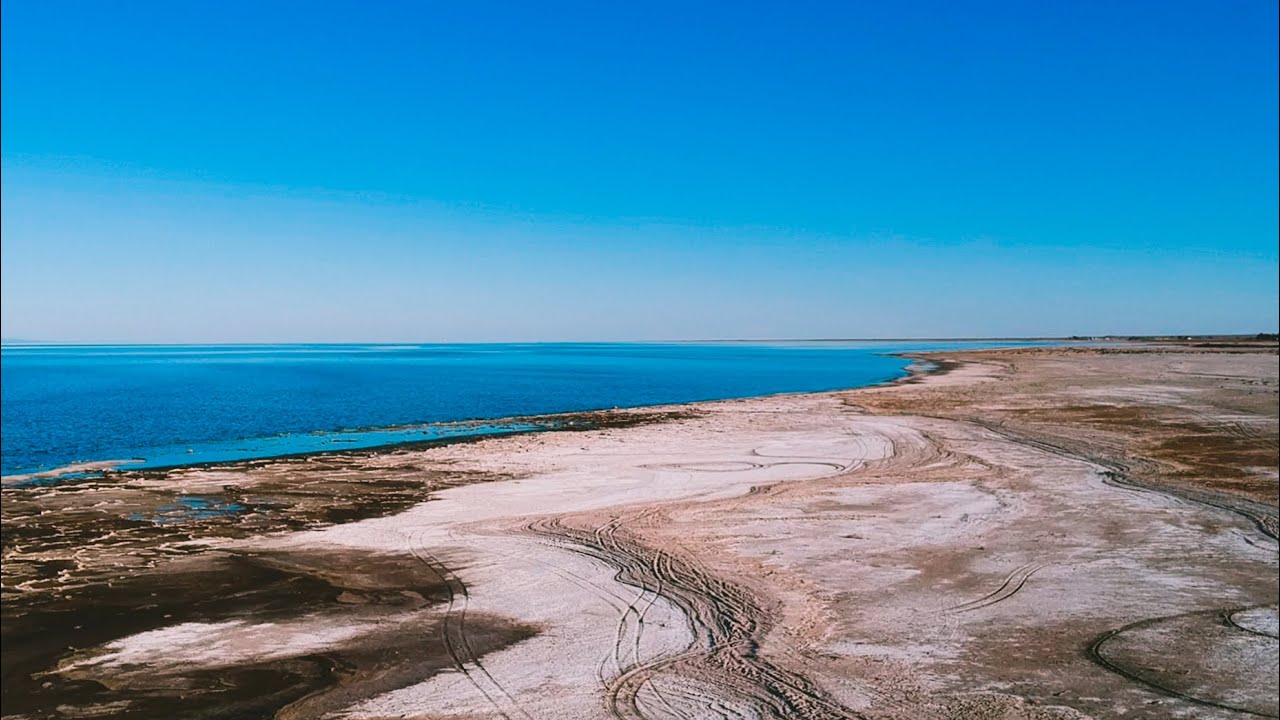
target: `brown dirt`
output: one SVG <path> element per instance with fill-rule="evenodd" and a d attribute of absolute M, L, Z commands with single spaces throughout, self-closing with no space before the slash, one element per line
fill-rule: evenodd
<path fill-rule="evenodd" d="M 1213 345 L 1164 343 L 1092 348 L 1024 348 L 985 352 L 949 353 L 942 358 L 952 363 L 982 363 L 998 374 L 999 382 L 970 386 L 932 384 L 922 387 L 904 387 L 892 393 L 868 391 L 849 401 L 871 412 L 927 416 L 979 423 L 1049 442 L 1126 470 L 1133 479 L 1171 491 L 1208 492 L 1227 503 L 1256 503 L 1253 513 L 1271 518 L 1264 521 L 1275 535 L 1275 507 L 1280 500 L 1276 472 L 1280 443 L 1277 432 L 1280 403 L 1276 345 L 1269 343 L 1234 344 L 1228 349 L 1211 349 Z"/>

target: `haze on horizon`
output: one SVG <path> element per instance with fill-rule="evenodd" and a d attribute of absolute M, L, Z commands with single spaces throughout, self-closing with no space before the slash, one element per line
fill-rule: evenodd
<path fill-rule="evenodd" d="M 208 3 L 50 3 L 10 0 L 0 17 L 0 318 L 5 338 L 83 342 L 421 342 L 886 337 L 982 337 L 1275 332 L 1280 322 L 1276 2 L 1167 2 L 827 4 L 799 8 L 669 4 L 617 8 L 595 4 Z"/>

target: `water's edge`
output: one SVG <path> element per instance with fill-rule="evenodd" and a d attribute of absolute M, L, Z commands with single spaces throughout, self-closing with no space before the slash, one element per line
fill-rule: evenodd
<path fill-rule="evenodd" d="M 954 364 L 940 361 L 925 350 L 884 354 L 909 361 L 893 377 L 841 388 L 805 391 L 794 391 L 698 400 L 480 419 L 305 434 L 325 444 L 340 444 L 344 446 L 183 461 L 166 452 L 149 459 L 137 458 L 78 462 L 58 468 L 1 476 L 0 484 L 14 488 L 96 479 L 118 472 L 164 472 L 179 469 L 221 467 L 238 464 L 356 453 L 381 453 L 477 441 L 489 438 L 546 432 L 587 430 L 663 421 L 686 415 L 700 405 L 772 397 L 819 395 L 914 382 L 927 375 L 940 375 L 952 369 Z M 275 437 L 212 442 L 205 446 L 223 446 L 280 441 L 283 445 L 301 434 Z M 645 410 L 655 411 L 650 414 L 637 414 Z M 217 448 L 203 452 L 219 452 Z"/>

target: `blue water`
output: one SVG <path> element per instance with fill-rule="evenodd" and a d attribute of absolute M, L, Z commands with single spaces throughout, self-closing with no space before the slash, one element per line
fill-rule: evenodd
<path fill-rule="evenodd" d="M 956 347 L 958 343 L 845 343 L 725 344 L 288 345 L 258 346 L 5 346 L 0 352 L 2 474 L 6 476 L 62 468 L 75 463 L 124 460 L 127 467 L 154 467 L 365 447 L 452 436 L 538 429 L 528 422 L 461 422 L 560 412 L 847 388 L 886 381 L 901 376 L 908 361 L 886 353 Z"/>

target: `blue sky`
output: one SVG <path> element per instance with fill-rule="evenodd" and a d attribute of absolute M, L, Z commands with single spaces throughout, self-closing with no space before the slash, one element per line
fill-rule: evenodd
<path fill-rule="evenodd" d="M 1277 325 L 1277 2 L 962 2 L 786 4 L 592 3 L 58 3 L 6 0 L 0 25 L 3 192 L 1 310 L 4 337 L 86 341 L 431 341 L 983 336 L 1276 331 Z"/>

